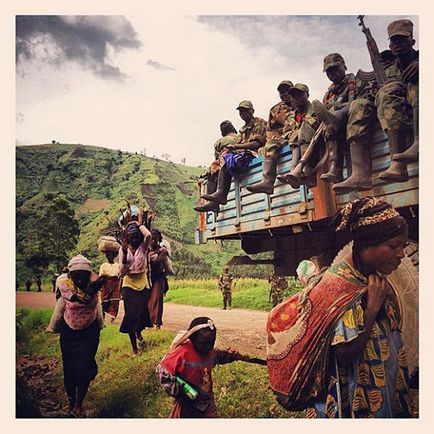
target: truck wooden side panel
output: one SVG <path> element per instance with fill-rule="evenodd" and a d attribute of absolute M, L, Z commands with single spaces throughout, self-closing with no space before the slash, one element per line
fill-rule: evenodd
<path fill-rule="evenodd" d="M 202 238 L 204 243 L 208 239 L 242 239 L 249 236 L 258 236 L 262 233 L 267 233 L 271 236 L 275 233 L 280 233 L 285 228 L 288 235 L 300 232 L 305 227 L 330 217 L 347 202 L 363 196 L 370 195 L 380 197 L 397 208 L 406 208 L 418 205 L 418 163 L 408 164 L 409 181 L 401 183 L 385 183 L 377 179 L 377 175 L 388 167 L 390 163 L 389 149 L 386 136 L 380 129 L 374 137 L 371 152 L 373 164 L 373 190 L 359 192 L 355 191 L 344 195 L 337 195 L 331 190 L 330 185 L 319 180 L 318 187 L 311 189 L 302 186 L 298 189 L 294 189 L 289 185 L 276 182 L 273 195 L 269 196 L 261 193 L 252 194 L 245 187 L 260 180 L 262 175 L 262 157 L 256 157 L 250 164 L 249 168 L 237 179 L 232 182 L 227 205 L 221 206 L 221 212 L 217 215 L 210 212 L 206 213 L 205 232 Z M 287 145 L 281 149 L 278 167 L 278 174 L 289 173 L 291 164 L 291 151 Z"/>

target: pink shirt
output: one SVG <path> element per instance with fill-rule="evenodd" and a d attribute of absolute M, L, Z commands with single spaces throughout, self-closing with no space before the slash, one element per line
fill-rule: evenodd
<path fill-rule="evenodd" d="M 74 283 L 65 274 L 65 277 L 59 276 L 58 286 L 60 290 L 61 295 L 65 300 L 65 305 L 64 320 L 69 327 L 74 330 L 80 330 L 89 326 L 97 317 L 97 307 L 98 295 L 93 296 L 88 304 L 81 303 L 77 301 L 70 301 L 70 299 L 74 294 L 73 290 L 74 288 Z"/>

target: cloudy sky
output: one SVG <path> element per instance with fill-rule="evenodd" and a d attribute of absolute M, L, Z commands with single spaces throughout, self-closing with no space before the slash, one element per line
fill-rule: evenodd
<path fill-rule="evenodd" d="M 229 118 L 238 129 L 243 124 L 235 108 L 240 100 L 249 99 L 253 102 L 256 116 L 267 118 L 270 107 L 278 101 L 277 84 L 284 79 L 307 84 L 311 90 L 311 99 L 321 98 L 329 83 L 322 71 L 322 60 L 326 54 L 337 51 L 344 56 L 349 71 L 372 70 L 363 35 L 355 15 L 336 16 L 222 15 L 169 15 L 157 12 L 152 14 L 112 15 L 18 15 L 16 19 L 16 145 L 46 143 L 54 140 L 64 143 L 79 143 L 139 152 L 146 148 L 147 155 L 160 157 L 164 153 L 170 154 L 172 161 L 179 162 L 185 157 L 189 165 L 208 164 L 212 154 L 212 145 L 219 137 L 219 122 Z M 368 15 L 364 18 L 382 51 L 388 45 L 386 29 L 388 23 L 399 18 L 411 18 L 415 25 L 415 37 L 418 42 L 418 16 Z"/>

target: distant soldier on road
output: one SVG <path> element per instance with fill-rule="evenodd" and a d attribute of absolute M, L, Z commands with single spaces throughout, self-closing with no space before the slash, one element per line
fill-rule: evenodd
<path fill-rule="evenodd" d="M 274 308 L 276 306 L 283 301 L 283 294 L 284 290 L 288 288 L 288 284 L 286 280 L 283 276 L 278 275 L 273 271 L 269 277 L 268 282 L 270 283 L 269 300 L 273 305 Z"/>
<path fill-rule="evenodd" d="M 223 274 L 219 276 L 218 281 L 219 287 L 222 293 L 223 297 L 223 309 L 226 310 L 226 308 L 231 309 L 232 293 L 232 286 L 234 278 L 232 274 L 229 272 L 229 268 L 225 266 Z"/>

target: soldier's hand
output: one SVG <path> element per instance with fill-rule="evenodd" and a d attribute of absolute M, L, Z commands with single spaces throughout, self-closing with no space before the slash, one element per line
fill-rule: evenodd
<path fill-rule="evenodd" d="M 412 63 L 402 72 L 402 77 L 404 81 L 408 83 L 409 82 L 415 83 L 418 81 L 419 75 L 419 63 L 420 62 L 416 61 Z"/>

